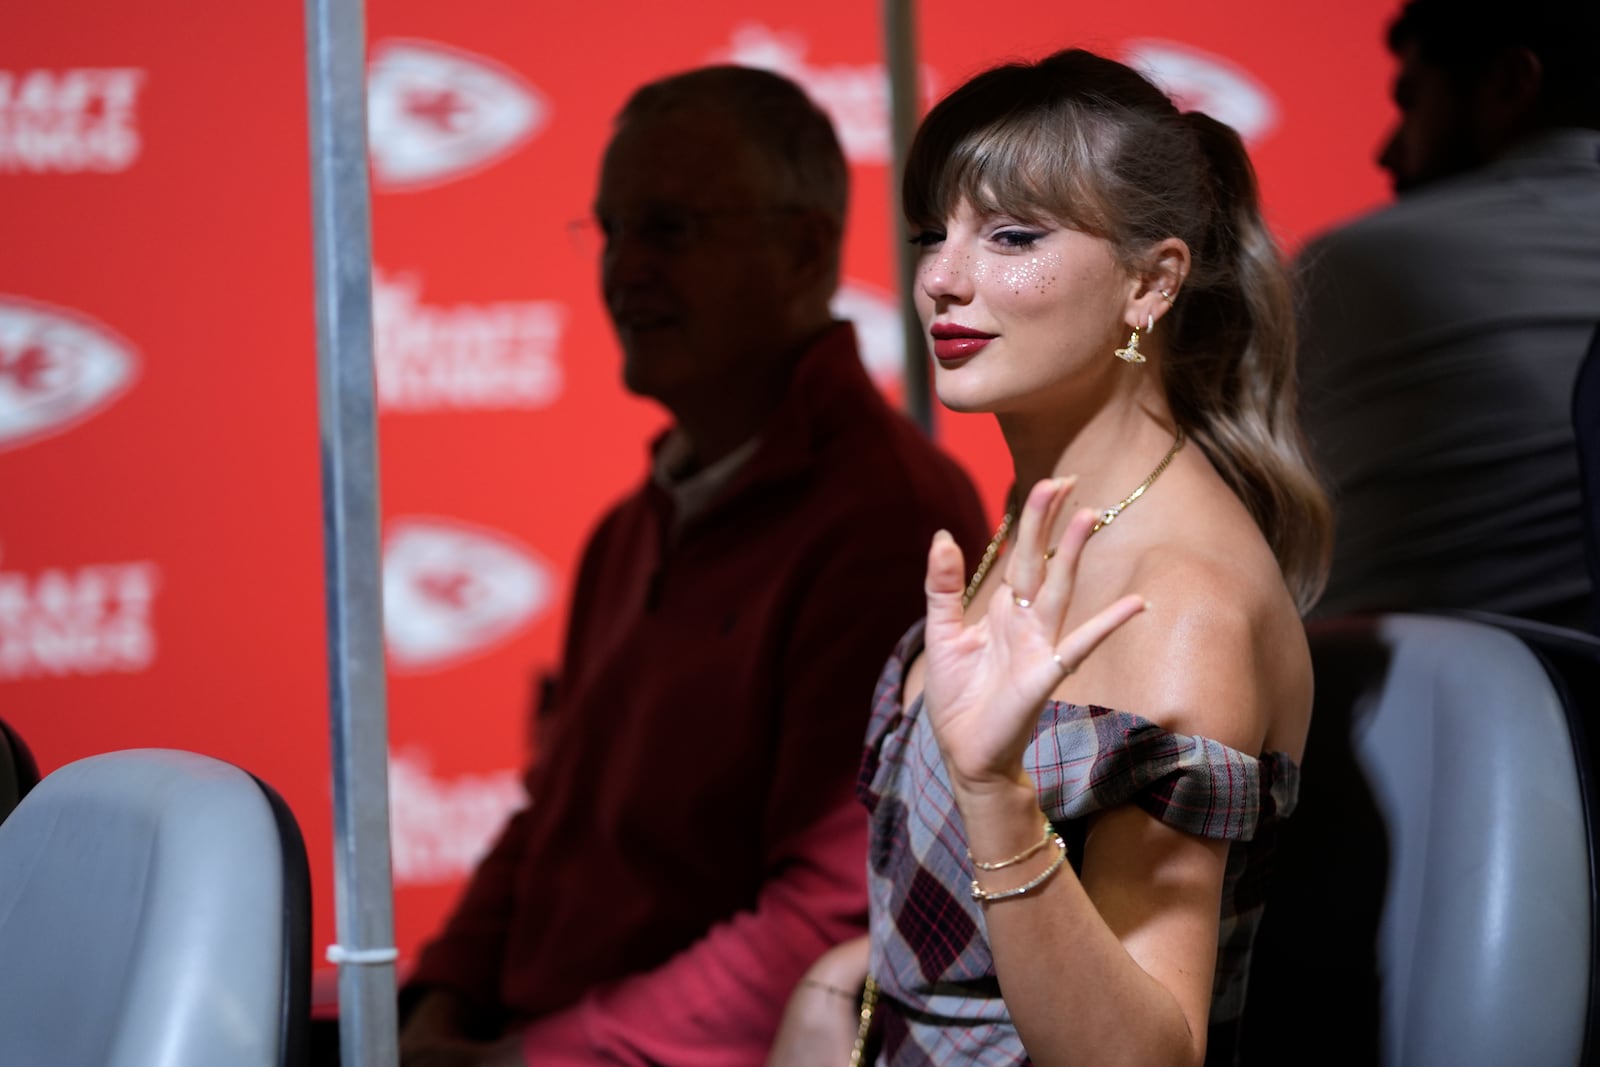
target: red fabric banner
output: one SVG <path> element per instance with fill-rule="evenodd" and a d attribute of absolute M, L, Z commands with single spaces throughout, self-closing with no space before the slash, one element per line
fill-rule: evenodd
<path fill-rule="evenodd" d="M 228 758 L 276 785 L 299 816 L 313 860 L 318 948 L 335 941 L 303 25 L 298 7 L 155 0 L 135 6 L 88 1 L 14 13 L 0 42 L 0 706 L 47 770 L 92 752 L 165 745 Z M 858 321 L 871 371 L 896 396 L 902 355 L 892 267 L 900 232 L 888 177 L 887 87 L 875 6 L 831 1 L 800 7 L 715 1 L 673 8 L 602 0 L 561 9 L 497 0 L 466 5 L 380 0 L 368 8 L 376 318 L 398 944 L 407 958 L 439 923 L 471 866 L 520 795 L 536 682 L 557 656 L 571 565 L 600 510 L 640 476 L 661 412 L 622 393 L 616 350 L 597 295 L 596 264 L 568 226 L 586 214 L 611 118 L 633 87 L 657 75 L 718 60 L 768 67 L 799 80 L 834 117 L 856 174 L 839 312 Z M 1326 9 L 1248 0 L 1209 5 L 1022 5 L 981 18 L 947 0 L 929 0 L 918 12 L 925 103 L 991 62 L 1077 44 L 1144 66 L 1183 100 L 1239 128 L 1256 159 L 1271 220 L 1288 246 L 1386 197 L 1373 157 L 1389 117 L 1382 27 L 1396 5 L 1368 0 Z M 997 510 L 1010 473 L 988 419 L 940 414 L 937 429 Z"/>

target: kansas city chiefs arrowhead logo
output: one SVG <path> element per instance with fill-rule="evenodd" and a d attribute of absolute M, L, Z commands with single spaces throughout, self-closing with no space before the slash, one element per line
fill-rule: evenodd
<path fill-rule="evenodd" d="M 440 184 L 480 170 L 515 150 L 544 126 L 550 109 L 544 98 L 516 73 L 490 59 L 431 42 L 392 39 L 375 45 L 369 68 L 368 93 L 369 147 L 375 187 L 387 191 L 408 191 Z"/>
<path fill-rule="evenodd" d="M 1124 51 L 1125 62 L 1148 76 L 1171 96 L 1181 109 L 1201 111 L 1234 129 L 1246 143 L 1261 140 L 1277 126 L 1279 110 L 1271 93 L 1251 74 L 1231 61 L 1188 45 L 1169 41 L 1143 40 L 1127 42 Z"/>
<path fill-rule="evenodd" d="M 138 360 L 132 346 L 102 324 L 76 312 L 13 296 L 0 295 L 0 450 L 17 447 L 69 428 L 106 407 L 126 390 L 137 376 Z"/>
<path fill-rule="evenodd" d="M 434 670 L 487 651 L 519 632 L 548 607 L 555 587 L 549 567 L 524 546 L 500 532 L 443 519 L 410 517 L 387 522 L 382 571 L 386 643 L 391 665 L 400 670 Z"/>

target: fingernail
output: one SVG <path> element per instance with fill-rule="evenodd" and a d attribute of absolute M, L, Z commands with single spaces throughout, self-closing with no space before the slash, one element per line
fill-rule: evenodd
<path fill-rule="evenodd" d="M 1152 606 L 1151 601 L 1144 599 L 1141 602 L 1141 611 L 1149 610 Z"/>
<path fill-rule="evenodd" d="M 936 544 L 953 541 L 953 537 L 948 530 L 940 528 L 934 535 L 933 542 Z"/>

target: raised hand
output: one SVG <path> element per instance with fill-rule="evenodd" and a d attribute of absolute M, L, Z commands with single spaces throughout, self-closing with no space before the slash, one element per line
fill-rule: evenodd
<path fill-rule="evenodd" d="M 961 551 L 947 533 L 937 535 L 930 550 L 926 583 L 927 600 L 924 705 L 954 784 L 967 792 L 1015 785 L 1023 773 L 1022 758 L 1042 707 L 1053 691 L 1109 633 L 1143 609 L 1144 599 L 1134 594 L 1117 600 L 1068 633 L 1063 633 L 1081 552 L 1092 531 L 1096 515 L 1091 511 L 1078 512 L 1067 524 L 1051 558 L 1046 557 L 1048 533 L 1075 482 L 1070 478 L 1040 481 L 1027 496 L 1002 580 L 981 620 L 967 626 L 962 603 L 965 575 Z"/>

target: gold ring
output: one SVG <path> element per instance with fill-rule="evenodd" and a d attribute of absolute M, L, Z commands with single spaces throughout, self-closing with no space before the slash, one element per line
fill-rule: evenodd
<path fill-rule="evenodd" d="M 1017 607 L 1025 609 L 1031 607 L 1032 599 L 1022 597 L 1013 592 L 1012 596 L 1013 600 Z"/>

